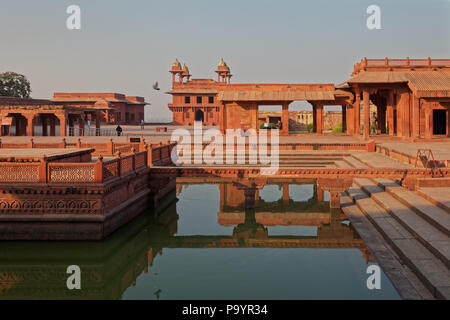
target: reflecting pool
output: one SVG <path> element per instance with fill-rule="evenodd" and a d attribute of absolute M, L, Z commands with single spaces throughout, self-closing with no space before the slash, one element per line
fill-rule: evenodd
<path fill-rule="evenodd" d="M 102 242 L 0 242 L 0 299 L 400 299 L 399 295 L 383 272 L 381 272 L 381 289 L 368 290 L 366 268 L 377 262 L 341 210 L 329 209 L 328 195 L 310 179 L 261 180 L 255 179 L 211 179 L 179 178 L 176 191 L 158 204 L 158 209 L 147 212 Z M 81 270 L 81 290 L 68 290 L 66 283 L 69 276 L 66 272 L 68 265 L 78 265 Z"/>

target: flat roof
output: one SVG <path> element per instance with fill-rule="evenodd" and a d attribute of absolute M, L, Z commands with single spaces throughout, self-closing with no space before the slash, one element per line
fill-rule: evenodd
<path fill-rule="evenodd" d="M 290 101 L 313 100 L 335 100 L 334 91 L 279 91 L 275 90 L 257 91 L 243 91 L 237 90 L 235 91 L 221 91 L 218 96 L 218 100 L 227 101 Z"/>
<path fill-rule="evenodd" d="M 345 82 L 352 84 L 391 83 L 407 83 L 411 90 L 415 92 L 418 97 L 450 97 L 450 71 L 436 70 L 438 71 L 410 71 L 406 72 L 398 71 L 368 71 L 360 73 Z"/>

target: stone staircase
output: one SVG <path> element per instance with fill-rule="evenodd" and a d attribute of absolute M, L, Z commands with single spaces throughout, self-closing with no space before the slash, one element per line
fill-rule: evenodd
<path fill-rule="evenodd" d="M 431 202 L 412 191 L 407 190 L 389 179 L 361 179 L 354 179 L 354 186 L 347 191 L 348 196 L 365 215 L 385 239 L 385 240 L 435 297 L 441 299 L 450 299 L 450 273 L 449 269 L 450 247 L 450 213 L 441 208 L 436 206 Z"/>

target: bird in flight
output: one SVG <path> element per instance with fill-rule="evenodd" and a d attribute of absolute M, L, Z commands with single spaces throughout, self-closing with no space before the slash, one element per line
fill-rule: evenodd
<path fill-rule="evenodd" d="M 158 87 L 158 82 L 157 82 L 152 86 L 154 90 L 160 90 L 159 85 Z"/>

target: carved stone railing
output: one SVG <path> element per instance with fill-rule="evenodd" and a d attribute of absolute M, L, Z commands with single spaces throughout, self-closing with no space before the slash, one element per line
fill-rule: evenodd
<path fill-rule="evenodd" d="M 155 143 L 146 143 L 145 139 L 140 139 L 140 142 L 114 142 L 112 138 L 107 142 L 92 142 L 82 141 L 79 137 L 76 142 L 68 143 L 64 137 L 60 142 L 35 142 L 31 137 L 30 142 L 22 142 L 18 143 L 14 142 L 2 142 L 0 139 L 0 148 L 20 149 L 35 148 L 45 148 L 49 149 L 54 148 L 91 148 L 96 150 L 91 154 L 98 156 L 115 156 L 119 152 L 123 155 L 130 154 L 134 152 L 141 152 L 149 150 L 149 154 L 147 163 L 151 166 L 152 165 L 170 164 L 171 162 L 170 157 L 172 149 L 175 147 L 176 143 L 167 142 Z"/>
<path fill-rule="evenodd" d="M 48 171 L 47 182 L 50 183 L 84 183 L 95 182 L 95 164 L 89 163 L 48 163 L 47 166 Z"/>
<path fill-rule="evenodd" d="M 41 178 L 42 172 L 42 163 L 39 162 L 29 163 L 0 162 L 0 183 L 37 183 L 44 179 Z M 45 173 L 45 167 L 44 169 L 44 175 Z"/>
<path fill-rule="evenodd" d="M 137 153 L 133 151 L 133 153 L 122 157 L 120 153 L 116 153 L 116 158 L 108 161 L 103 162 L 103 157 L 99 156 L 96 162 L 61 163 L 57 162 L 48 162 L 46 158 L 42 158 L 39 162 L 0 162 L 0 183 L 12 183 L 16 184 L 25 183 L 69 184 L 78 183 L 102 183 L 142 169 L 147 167 L 147 151 Z"/>
<path fill-rule="evenodd" d="M 152 143 L 147 145 L 148 151 L 148 159 L 147 161 L 150 166 L 154 166 L 154 165 L 158 166 L 172 164 L 171 155 L 173 149 L 176 145 L 176 143 Z"/>
<path fill-rule="evenodd" d="M 426 59 L 412 59 L 408 58 L 404 59 L 391 59 L 387 58 L 381 59 L 370 59 L 364 58 L 358 63 L 354 65 L 353 75 L 357 74 L 360 70 L 380 69 L 401 68 L 406 68 L 404 69 L 413 68 L 423 68 L 431 70 L 435 68 L 441 68 L 445 67 L 450 68 L 450 59 L 432 59 L 429 57 Z"/>

